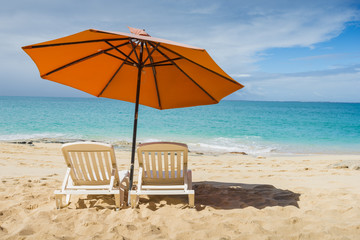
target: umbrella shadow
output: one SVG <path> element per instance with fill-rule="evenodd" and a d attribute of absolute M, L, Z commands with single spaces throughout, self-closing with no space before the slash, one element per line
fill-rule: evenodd
<path fill-rule="evenodd" d="M 254 184 L 232 183 L 209 181 L 204 181 L 202 182 L 195 182 L 194 185 L 196 206 L 197 210 L 201 210 L 208 206 L 219 209 L 240 209 L 248 207 L 253 207 L 258 209 L 262 209 L 267 207 L 282 206 L 280 207 L 291 206 L 299 207 L 298 203 L 300 194 L 287 190 L 280 189 L 268 184 Z"/>
<path fill-rule="evenodd" d="M 195 209 L 201 211 L 207 207 L 211 207 L 217 209 L 242 209 L 248 207 L 253 207 L 257 209 L 262 209 L 267 207 L 282 206 L 280 207 L 291 206 L 299 207 L 298 203 L 300 194 L 287 190 L 277 188 L 272 185 L 264 184 L 253 184 L 233 183 L 209 181 L 193 182 L 193 188 L 195 191 Z M 187 196 L 148 196 L 147 198 L 141 197 L 140 200 L 140 204 L 145 204 L 147 208 L 155 211 L 167 205 L 183 205 L 183 208 L 188 208 L 187 202 L 188 202 Z"/>

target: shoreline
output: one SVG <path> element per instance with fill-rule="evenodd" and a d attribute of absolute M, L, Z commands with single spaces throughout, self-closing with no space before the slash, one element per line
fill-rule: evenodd
<path fill-rule="evenodd" d="M 306 156 L 311 155 L 360 155 L 360 150 L 359 152 L 347 151 L 336 151 L 332 152 L 324 151 L 312 151 L 310 152 L 306 150 L 301 152 L 301 151 L 292 152 L 288 151 L 281 151 L 273 149 L 269 151 L 261 152 L 263 151 L 248 151 L 240 149 L 239 151 L 230 150 L 225 150 L 220 146 L 221 150 L 217 149 L 218 146 L 214 145 L 212 149 L 210 146 L 208 149 L 199 148 L 198 145 L 201 145 L 201 143 L 188 143 L 185 141 L 179 141 L 186 144 L 189 146 L 189 154 L 206 155 L 221 155 L 225 154 L 244 155 L 249 155 L 257 157 L 268 156 L 297 156 L 302 155 Z M 27 145 L 32 145 L 35 143 L 58 144 L 62 144 L 74 142 L 78 141 L 82 142 L 86 141 L 95 142 L 102 142 L 107 143 L 113 145 L 115 149 L 126 151 L 131 151 L 132 142 L 124 140 L 115 141 L 117 140 L 104 140 L 87 139 L 53 138 L 30 138 L 28 139 L 0 140 L 0 143 L 22 144 Z M 148 141 L 137 141 L 137 145 L 143 143 L 150 142 Z"/>

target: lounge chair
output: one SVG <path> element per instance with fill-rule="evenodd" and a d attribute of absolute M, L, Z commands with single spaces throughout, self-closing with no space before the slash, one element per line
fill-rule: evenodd
<path fill-rule="evenodd" d="M 187 168 L 188 158 L 188 148 L 186 144 L 176 143 L 160 142 L 158 143 L 147 143 L 139 145 L 137 152 L 139 165 L 139 172 L 137 188 L 138 189 L 130 191 L 131 205 L 133 208 L 137 206 L 139 198 L 139 195 L 188 195 L 189 204 L 190 208 L 194 206 L 194 190 L 192 190 L 192 177 L 191 170 Z"/>
<path fill-rule="evenodd" d="M 108 194 L 115 195 L 115 200 L 116 208 L 118 209 L 124 204 L 124 192 L 128 187 L 128 178 L 129 174 L 127 170 L 123 171 L 118 171 L 113 146 L 108 144 L 89 142 L 78 142 L 65 144 L 61 148 L 67 165 L 67 169 L 61 190 L 56 190 L 55 193 L 56 206 L 58 209 L 69 204 L 71 194 L 97 195 Z M 62 199 L 65 194 L 66 196 L 66 204 L 62 205 Z"/>

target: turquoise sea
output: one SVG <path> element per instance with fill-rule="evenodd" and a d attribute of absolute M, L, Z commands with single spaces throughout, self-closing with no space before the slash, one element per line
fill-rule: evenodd
<path fill-rule="evenodd" d="M 140 105 L 138 125 L 138 141 L 142 142 L 151 141 L 174 141 L 187 143 L 191 151 L 210 152 L 245 152 L 249 154 L 286 153 L 360 153 L 360 103 L 328 103 L 306 102 L 266 102 L 244 101 L 222 101 L 218 104 L 188 108 L 165 110 L 161 111 Z M 69 141 L 80 139 L 102 141 L 117 144 L 131 142 L 133 126 L 134 104 L 116 100 L 96 98 L 62 98 L 40 97 L 0 97 L 0 141 L 34 140 Z"/>

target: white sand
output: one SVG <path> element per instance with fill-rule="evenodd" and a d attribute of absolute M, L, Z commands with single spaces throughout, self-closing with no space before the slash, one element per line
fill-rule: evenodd
<path fill-rule="evenodd" d="M 73 197 L 70 206 L 56 211 L 53 191 L 60 188 L 66 169 L 60 150 L 60 144 L 35 144 L 35 146 L 5 143 L 0 143 L 0 175 L 1 179 L 0 212 L 0 239 L 252 239 L 360 239 L 360 172 L 356 166 L 360 161 L 360 155 L 308 155 L 274 156 L 261 158 L 232 154 L 213 156 L 190 155 L 189 162 L 192 170 L 195 193 L 195 209 L 188 208 L 186 196 L 140 198 L 140 205 L 138 209 L 125 208 L 115 212 L 114 198 L 107 196 L 87 196 Z M 120 152 L 116 151 L 119 169 L 125 169 L 129 166 L 130 152 Z"/>

